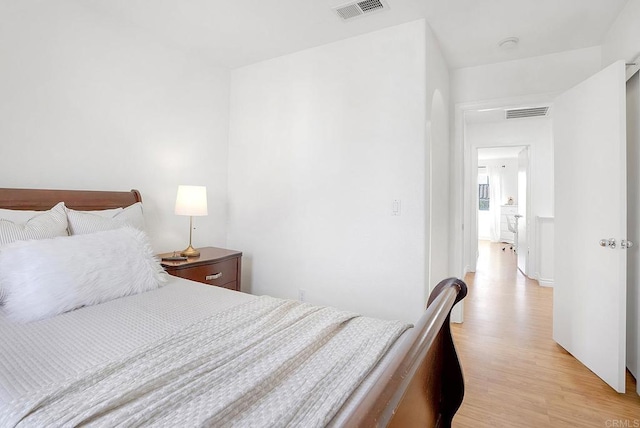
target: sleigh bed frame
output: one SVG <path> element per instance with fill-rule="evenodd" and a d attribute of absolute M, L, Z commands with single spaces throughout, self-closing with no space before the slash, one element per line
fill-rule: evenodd
<path fill-rule="evenodd" d="M 454 305 L 465 297 L 467 288 L 464 282 L 455 278 L 449 278 L 440 282 L 430 295 L 427 309 L 413 328 L 402 336 L 401 341 L 392 347 L 385 358 L 389 363 L 375 370 L 370 374 L 374 380 L 368 389 L 360 388 L 349 398 L 331 422 L 330 426 L 365 427 L 381 426 L 402 427 L 449 427 L 462 401 L 464 392 L 463 376 L 450 331 L 450 313 Z M 63 200 L 68 208 L 80 210 L 99 210 L 128 206 L 143 199 L 137 189 L 128 192 L 65 190 L 16 189 L 0 188 L 0 208 L 19 210 L 47 210 Z"/>

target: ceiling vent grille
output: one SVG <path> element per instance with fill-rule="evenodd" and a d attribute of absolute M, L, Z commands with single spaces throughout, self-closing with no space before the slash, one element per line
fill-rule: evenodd
<path fill-rule="evenodd" d="M 384 10 L 389 8 L 385 0 L 364 0 L 362 1 L 345 3 L 335 7 L 332 9 L 344 20 L 349 20 L 367 14 Z"/>
<path fill-rule="evenodd" d="M 549 109 L 548 105 L 543 107 L 525 108 L 505 110 L 505 119 L 512 119 L 533 117 L 546 116 Z"/>

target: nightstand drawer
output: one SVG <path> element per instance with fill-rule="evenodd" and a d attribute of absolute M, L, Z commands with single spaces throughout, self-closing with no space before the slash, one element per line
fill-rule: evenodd
<path fill-rule="evenodd" d="M 242 252 L 239 251 L 213 247 L 203 247 L 199 249 L 201 253 L 199 257 L 190 258 L 186 260 L 166 260 L 162 261 L 162 265 L 167 273 L 174 276 L 183 278 L 206 284 L 240 291 L 241 283 L 241 278 Z M 158 254 L 158 258 L 172 257 L 175 253 Z"/>
<path fill-rule="evenodd" d="M 176 276 L 211 285 L 228 287 L 225 285 L 234 282 L 233 288 L 235 289 L 235 282 L 237 279 L 238 262 L 237 258 L 207 265 L 197 266 L 182 269 L 178 269 L 171 273 Z"/>

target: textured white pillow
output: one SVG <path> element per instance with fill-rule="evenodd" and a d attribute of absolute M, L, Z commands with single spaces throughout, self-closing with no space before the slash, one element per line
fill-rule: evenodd
<path fill-rule="evenodd" d="M 7 220 L 16 223 L 25 223 L 34 217 L 41 214 L 46 211 L 21 210 L 17 210 L 5 209 L 0 208 L 0 219 Z M 85 213 L 89 213 L 98 215 L 102 217 L 109 218 L 113 217 L 114 215 L 123 210 L 123 208 L 115 208 L 113 209 L 99 210 L 83 211 L 79 211 Z"/>
<path fill-rule="evenodd" d="M 118 229 L 91 234 L 34 241 L 15 242 L 0 249 L 0 287 L 5 293 L 4 310 L 13 321 L 24 322 L 43 319 L 84 306 L 92 305 L 121 297 L 155 289 L 166 280 L 166 275 L 154 255 L 147 234 L 132 227 L 123 227 Z"/>
<path fill-rule="evenodd" d="M 142 205 L 139 201 L 137 203 L 113 213 L 111 217 L 103 216 L 89 212 L 76 211 L 71 209 L 67 209 L 67 213 L 70 235 L 79 235 L 115 229 L 127 225 L 132 226 L 144 232 L 145 228 Z"/>
<path fill-rule="evenodd" d="M 26 240 L 51 238 L 61 236 L 67 236 L 67 217 L 65 211 L 64 203 L 60 202 L 50 210 L 42 212 L 24 223 L 15 223 L 8 220 L 0 219 L 0 247 L 13 242 Z"/>

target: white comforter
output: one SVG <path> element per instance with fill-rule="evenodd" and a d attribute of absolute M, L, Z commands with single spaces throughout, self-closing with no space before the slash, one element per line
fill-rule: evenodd
<path fill-rule="evenodd" d="M 61 382 L 56 382 L 18 396 L 5 405 L 0 420 L 0 426 L 73 426 L 81 424 L 101 426 L 229 426 L 324 426 L 385 352 L 407 327 L 399 322 L 381 321 L 330 308 L 322 308 L 263 296 L 227 309 L 126 353 L 113 360 L 87 368 Z"/>

